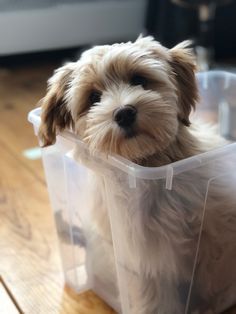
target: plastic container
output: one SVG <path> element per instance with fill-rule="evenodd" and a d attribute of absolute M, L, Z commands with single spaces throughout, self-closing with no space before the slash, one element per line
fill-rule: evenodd
<path fill-rule="evenodd" d="M 78 140 L 72 133 L 65 131 L 57 137 L 57 141 L 55 145 L 42 149 L 43 161 L 51 203 L 54 211 L 66 282 L 79 292 L 91 288 L 118 312 L 124 314 L 139 313 L 152 314 L 157 312 L 136 309 L 142 295 L 152 297 L 152 284 L 158 292 L 162 307 L 161 314 L 205 313 L 203 309 L 214 304 L 217 309 L 221 307 L 220 301 L 213 298 L 208 305 L 197 293 L 199 281 L 203 276 L 198 270 L 200 251 L 205 248 L 201 236 L 205 226 L 211 223 L 212 216 L 210 212 L 214 203 L 227 205 L 229 198 L 231 207 L 236 211 L 236 143 L 232 143 L 212 151 L 165 166 L 154 168 L 145 168 L 117 156 L 109 156 L 106 160 L 101 156 L 91 156 L 85 144 Z M 195 114 L 203 117 L 207 120 L 223 122 L 222 135 L 231 136 L 229 131 L 235 127 L 232 120 L 228 130 L 226 121 L 229 105 L 236 108 L 236 75 L 224 72 L 213 71 L 197 74 L 201 96 L 201 101 Z M 146 234 L 144 223 L 146 214 L 155 210 L 160 217 L 160 228 L 166 236 L 155 238 L 155 231 L 151 234 Z M 140 269 L 146 262 L 158 264 L 160 283 L 153 282 L 150 273 L 144 275 Z M 40 109 L 36 109 L 29 113 L 29 120 L 34 126 L 36 136 L 40 121 Z M 232 242 L 225 245 L 225 251 L 228 245 L 235 249 L 236 237 L 232 231 Z M 206 276 L 206 282 L 201 282 L 203 290 L 211 284 Z M 221 271 L 223 276 L 229 266 L 226 260 Z M 141 296 L 136 289 L 141 285 L 144 290 Z M 144 244 L 141 252 L 148 252 L 140 257 L 140 243 Z M 143 278 L 150 276 L 149 287 Z M 155 251 L 157 242 L 159 243 L 160 253 Z M 206 274 L 211 273 L 211 269 L 206 269 Z M 229 302 L 234 303 L 234 296 Z M 111 227 L 112 236 L 108 233 Z M 232 274 L 232 282 L 236 278 Z M 214 255 L 211 259 L 218 259 Z M 107 214 L 108 220 L 104 218 Z"/>

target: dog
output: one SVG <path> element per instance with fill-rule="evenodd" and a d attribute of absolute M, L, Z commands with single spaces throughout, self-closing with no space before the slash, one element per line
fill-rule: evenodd
<path fill-rule="evenodd" d="M 195 74 L 196 68 L 194 55 L 189 47 L 190 41 L 185 41 L 168 50 L 151 37 L 140 37 L 133 42 L 99 46 L 94 47 L 83 53 L 78 61 L 66 64 L 57 70 L 49 81 L 47 94 L 42 101 L 42 111 L 39 137 L 43 146 L 54 144 L 56 140 L 56 135 L 65 129 L 71 129 L 86 145 L 86 149 L 75 148 L 73 158 L 91 170 L 89 179 L 92 198 L 87 206 L 92 214 L 83 224 L 84 241 L 90 249 L 90 264 L 99 282 L 113 291 L 115 296 L 119 297 L 116 273 L 127 282 L 120 285 L 124 291 L 120 292 L 129 314 L 184 314 L 221 313 L 236 303 L 236 201 L 234 185 L 228 186 L 229 177 L 235 183 L 235 166 L 215 162 L 192 170 L 192 176 L 184 172 L 174 178 L 174 188 L 167 192 L 165 186 L 165 179 L 155 180 L 137 180 L 135 192 L 131 189 L 127 189 L 127 175 L 120 169 L 115 169 L 96 156 L 117 156 L 143 167 L 161 167 L 211 150 L 226 144 L 224 140 L 209 128 L 202 130 L 201 124 L 191 125 L 189 116 L 199 99 Z M 116 248 L 115 252 L 119 260 L 115 263 L 113 248 L 113 241 Z M 228 173 L 227 177 L 217 177 L 217 172 Z M 109 215 L 111 215 L 112 229 L 110 224 Z M 108 210 L 113 206 L 116 210 Z"/>

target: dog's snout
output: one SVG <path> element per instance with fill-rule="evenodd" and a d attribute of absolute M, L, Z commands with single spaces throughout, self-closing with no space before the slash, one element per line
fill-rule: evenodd
<path fill-rule="evenodd" d="M 137 113 L 137 109 L 134 106 L 130 105 L 125 105 L 124 107 L 117 109 L 114 112 L 114 119 L 117 123 L 119 126 L 124 128 L 129 127 L 135 122 Z"/>

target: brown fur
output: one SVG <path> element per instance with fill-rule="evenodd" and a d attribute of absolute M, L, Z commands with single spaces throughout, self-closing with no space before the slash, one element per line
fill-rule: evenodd
<path fill-rule="evenodd" d="M 198 99 L 198 91 L 195 80 L 195 72 L 196 68 L 194 58 L 191 52 L 188 48 L 186 50 L 186 43 L 182 43 L 171 49 L 171 53 L 172 59 L 170 62 L 176 76 L 177 86 L 177 90 L 179 94 L 180 101 L 182 110 L 179 116 L 181 121 L 187 126 L 190 126 L 189 116 L 192 109 L 195 109 L 195 104 Z"/>
<path fill-rule="evenodd" d="M 67 87 L 68 89 L 69 82 L 71 78 L 72 70 L 70 67 L 72 64 L 56 71 L 53 78 L 49 83 L 49 88 L 48 92 L 45 97 L 41 100 L 42 108 L 42 114 L 41 118 L 43 122 L 41 125 L 39 132 L 39 136 L 44 146 L 50 145 L 55 143 L 57 133 L 66 128 L 73 127 L 73 122 L 70 111 L 68 109 L 65 104 L 64 97 Z"/>

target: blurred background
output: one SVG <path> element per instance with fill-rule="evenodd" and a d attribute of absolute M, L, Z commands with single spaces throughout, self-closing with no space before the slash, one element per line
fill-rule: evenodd
<path fill-rule="evenodd" d="M 69 57 L 74 59 L 78 57 L 80 50 L 92 45 L 104 43 L 110 43 L 135 39 L 140 33 L 151 34 L 169 48 L 184 39 L 193 39 L 201 70 L 222 65 L 231 66 L 235 65 L 236 51 L 236 29 L 235 25 L 236 11 L 236 2 L 232 0 L 66 0 L 44 0 L 40 1 L 24 0 L 0 0 L 0 63 L 8 62 L 13 63 L 31 59 L 46 59 L 54 53 L 53 58 Z M 51 52 L 39 56 L 38 52 Z M 7 58 L 12 55 L 16 58 Z"/>

